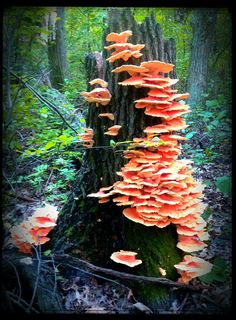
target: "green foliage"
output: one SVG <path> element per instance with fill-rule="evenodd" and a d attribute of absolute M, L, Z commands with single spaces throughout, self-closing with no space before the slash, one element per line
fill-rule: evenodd
<path fill-rule="evenodd" d="M 221 177 L 217 177 L 216 180 L 216 185 L 219 191 L 220 191 L 224 194 L 230 195 L 232 191 L 232 178 L 229 176 L 223 176 Z"/>
<path fill-rule="evenodd" d="M 78 91 L 86 90 L 86 72 L 84 62 L 85 56 L 87 53 L 96 51 L 101 52 L 102 50 L 102 41 L 101 41 L 103 32 L 107 25 L 106 21 L 107 17 L 107 9 L 98 7 L 69 7 L 65 9 L 65 27 L 67 39 L 67 55 L 70 78 L 65 79 L 64 87 L 65 97 L 71 101 L 78 97 Z"/>
<path fill-rule="evenodd" d="M 183 143 L 183 149 L 188 157 L 192 158 L 195 164 L 199 165 L 213 162 L 222 156 L 218 149 L 224 145 L 230 152 L 231 140 L 230 141 L 232 123 L 231 114 L 231 101 L 230 97 L 226 98 L 223 94 L 219 94 L 214 99 L 206 99 L 205 105 L 193 107 L 190 114 L 185 116 L 186 122 L 190 125 L 188 129 L 182 130 L 185 134 L 185 138 L 191 139 L 191 144 L 195 143 L 195 147 L 193 148 L 187 143 Z M 209 94 L 204 94 L 205 98 L 209 98 Z"/>
<path fill-rule="evenodd" d="M 227 266 L 224 260 L 220 257 L 215 257 L 213 264 L 213 267 L 210 273 L 207 274 L 199 277 L 200 280 L 206 283 L 210 283 L 214 281 L 221 282 L 225 282 L 226 280 L 226 272 Z"/>
<path fill-rule="evenodd" d="M 205 221 L 213 214 L 213 210 L 212 209 L 208 207 L 209 208 L 206 208 L 201 216 Z"/>

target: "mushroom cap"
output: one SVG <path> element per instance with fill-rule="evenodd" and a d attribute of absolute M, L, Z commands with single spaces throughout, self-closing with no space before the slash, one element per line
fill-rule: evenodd
<path fill-rule="evenodd" d="M 86 101 L 91 102 L 98 103 L 102 105 L 106 105 L 109 104 L 111 97 L 111 95 L 108 89 L 106 88 L 96 88 L 89 92 L 80 92 L 80 95 L 84 97 Z"/>
<path fill-rule="evenodd" d="M 120 33 L 115 33 L 113 32 L 107 35 L 106 37 L 106 41 L 110 41 L 109 42 L 113 41 L 117 43 L 126 43 L 128 38 L 133 35 L 132 31 L 128 30 L 127 30 L 125 31 L 124 31 Z"/>
<path fill-rule="evenodd" d="M 136 252 L 120 250 L 120 251 L 112 253 L 112 254 L 110 257 L 113 261 L 119 263 L 124 264 L 130 267 L 134 267 L 142 263 L 142 260 L 136 259 L 136 257 L 134 257 L 138 254 Z"/>
<path fill-rule="evenodd" d="M 114 114 L 112 113 L 101 113 L 97 115 L 100 117 L 102 117 L 107 118 L 111 120 L 114 120 Z"/>
<path fill-rule="evenodd" d="M 127 43 L 116 43 L 108 46 L 104 46 L 104 49 L 109 50 L 115 49 L 116 50 L 112 53 L 114 54 L 124 50 L 138 51 L 145 47 L 145 45 L 143 44 L 135 44 L 129 43 L 125 42 Z"/>
<path fill-rule="evenodd" d="M 168 73 L 173 70 L 174 66 L 173 64 L 169 64 L 164 62 L 162 62 L 158 60 L 153 60 L 155 61 L 149 61 L 143 62 L 142 61 L 141 66 L 146 68 L 149 69 L 150 74 L 151 72 L 160 73 L 158 72 L 164 73 Z"/>
<path fill-rule="evenodd" d="M 172 103 L 166 100 L 158 100 L 151 96 L 148 97 L 144 98 L 143 98 L 136 100 L 135 101 L 135 102 L 149 104 L 164 104 L 169 105 Z"/>
<path fill-rule="evenodd" d="M 102 88 L 106 88 L 108 85 L 108 83 L 102 79 L 98 78 L 94 79 L 89 82 L 90 85 L 99 84 Z"/>
<path fill-rule="evenodd" d="M 192 278 L 201 276 L 208 273 L 212 270 L 213 265 L 203 259 L 193 256 L 189 255 L 185 255 L 183 259 L 179 264 L 175 264 L 174 266 L 181 275 L 181 276 L 186 275 L 191 279 L 188 280 L 183 282 L 188 283 Z"/>
<path fill-rule="evenodd" d="M 119 73 L 122 72 L 127 71 L 131 76 L 137 73 L 142 73 L 148 71 L 148 69 L 144 67 L 133 65 L 123 65 L 121 66 L 116 68 L 111 71 L 115 73 Z"/>
<path fill-rule="evenodd" d="M 188 99 L 189 97 L 189 93 L 181 93 L 179 94 L 174 94 L 170 95 L 169 101 L 170 100 L 175 100 Z"/>
<path fill-rule="evenodd" d="M 163 90 L 157 89 L 152 89 L 148 92 L 148 96 L 151 96 L 161 98 L 169 98 L 169 94 L 165 93 Z"/>
<path fill-rule="evenodd" d="M 177 247 L 182 250 L 186 252 L 193 252 L 201 250 L 205 247 L 206 247 L 206 244 L 198 239 L 197 237 L 181 235 L 180 234 L 178 238 L 179 240 L 178 244 L 177 242 Z"/>
<path fill-rule="evenodd" d="M 56 224 L 56 221 L 59 213 L 56 207 L 46 204 L 46 206 L 42 208 L 37 208 L 32 216 L 18 225 L 11 228 L 10 232 L 11 232 L 12 241 L 18 248 L 20 252 L 27 253 L 32 253 L 32 245 L 36 245 L 43 244 L 51 239 L 45 236 L 51 231 Z"/>
<path fill-rule="evenodd" d="M 135 75 L 121 82 L 118 82 L 119 85 L 127 86 L 128 85 L 135 85 L 133 86 L 141 85 L 143 82 L 143 80 L 141 76 L 140 76 Z"/>
<path fill-rule="evenodd" d="M 104 132 L 104 134 L 114 136 L 118 135 L 119 131 L 122 126 L 118 125 L 113 125 L 115 126 L 109 127 L 107 132 Z"/>

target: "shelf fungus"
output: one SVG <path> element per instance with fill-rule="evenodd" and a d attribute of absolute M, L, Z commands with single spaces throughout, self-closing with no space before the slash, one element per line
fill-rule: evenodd
<path fill-rule="evenodd" d="M 90 103 L 96 103 L 97 106 L 99 106 L 99 104 L 105 106 L 109 104 L 111 99 L 111 95 L 108 89 L 106 88 L 96 88 L 89 92 L 82 91 L 84 92 L 80 92 L 80 95 L 83 96 L 86 101 Z"/>
<path fill-rule="evenodd" d="M 177 270 L 177 271 L 181 276 L 182 277 L 178 279 L 178 282 L 186 284 L 188 284 L 190 280 L 191 280 L 196 277 L 198 277 L 204 275 L 208 273 L 212 270 L 213 265 L 210 263 L 200 258 L 193 256 L 189 255 L 185 255 L 183 259 L 183 261 L 178 264 L 174 265 L 174 266 Z"/>
<path fill-rule="evenodd" d="M 108 128 L 108 131 L 104 132 L 104 134 L 112 136 L 117 136 L 119 132 L 119 131 L 122 126 L 118 125 L 114 125 L 114 126 Z"/>
<path fill-rule="evenodd" d="M 207 206 L 204 202 L 204 186 L 201 182 L 194 179 L 193 175 L 192 161 L 187 159 L 178 159 L 181 154 L 181 142 L 187 138 L 176 132 L 185 129 L 188 125 L 182 116 L 190 112 L 190 106 L 181 102 L 189 97 L 189 93 L 178 93 L 177 89 L 172 88 L 179 80 L 170 78 L 169 73 L 173 71 L 174 65 L 160 61 L 145 61 L 138 65 L 125 64 L 112 70 L 113 73 L 127 72 L 128 78 L 118 83 L 123 86 L 133 86 L 137 88 L 147 88 L 147 96 L 134 100 L 134 108 L 143 109 L 145 115 L 153 117 L 150 125 L 143 129 L 145 135 L 141 138 L 137 137 L 129 144 L 129 148 L 124 153 L 124 157 L 128 162 L 116 173 L 121 179 L 113 184 L 112 190 L 101 190 L 93 196 L 104 199 L 112 197 L 113 202 L 118 206 L 124 206 L 123 215 L 128 219 L 148 227 L 164 228 L 171 224 L 175 226 L 178 238 L 177 247 L 183 251 L 188 253 L 200 251 L 208 245 L 204 242 L 209 238 L 206 228 L 206 223 L 202 217 L 203 213 Z M 129 30 L 119 34 L 112 33 L 108 35 L 106 40 L 116 42 L 104 48 L 108 50 L 116 49 L 107 60 L 111 62 L 121 58 L 126 61 L 131 55 L 135 56 L 135 52 L 143 48 L 142 45 L 132 45 L 126 41 L 133 33 Z M 207 273 L 211 270 L 211 264 L 202 259 L 186 255 L 183 262 L 175 266 L 182 277 L 180 281 L 187 283 L 194 277 Z M 136 253 L 128 254 L 123 250 L 112 254 L 111 258 L 117 262 L 126 264 L 135 258 Z M 120 126 L 113 126 L 104 134 L 115 135 Z"/>
<path fill-rule="evenodd" d="M 124 264 L 130 267 L 134 267 L 142 263 L 142 260 L 138 259 L 137 260 L 135 256 L 138 254 L 136 252 L 120 250 L 120 251 L 112 253 L 112 254 L 110 257 L 113 261 L 117 263 Z"/>
<path fill-rule="evenodd" d="M 137 44 L 127 43 L 128 38 L 132 35 L 132 31 L 127 30 L 118 34 L 119 33 L 111 33 L 107 35 L 106 40 L 106 41 L 110 42 L 114 42 L 116 43 L 111 45 L 103 47 L 107 50 L 111 50 L 114 49 L 109 58 L 106 59 L 106 61 L 113 62 L 119 59 L 126 61 L 130 58 L 132 57 L 134 58 L 138 58 L 142 56 L 142 53 L 140 53 L 140 50 L 144 48 L 146 46 L 143 44 Z"/>
<path fill-rule="evenodd" d="M 98 116 L 102 118 L 108 118 L 108 119 L 113 121 L 114 119 L 114 114 L 110 113 L 100 113 Z"/>
<path fill-rule="evenodd" d="M 93 136 L 94 132 L 93 134 L 93 129 L 91 128 L 84 128 L 84 133 L 79 135 L 80 138 L 83 143 L 83 146 L 87 148 L 91 148 L 92 147 L 94 143 Z"/>
<path fill-rule="evenodd" d="M 32 216 L 29 217 L 18 225 L 11 228 L 10 230 L 12 243 L 18 248 L 20 252 L 28 254 L 32 254 L 33 245 L 34 246 L 42 245 L 51 239 L 47 237 L 48 233 L 55 227 L 59 212 L 58 212 L 56 207 L 46 204 L 46 206 L 42 208 L 37 208 Z"/>

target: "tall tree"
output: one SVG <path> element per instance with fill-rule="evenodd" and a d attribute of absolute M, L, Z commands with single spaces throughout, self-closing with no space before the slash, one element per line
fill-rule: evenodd
<path fill-rule="evenodd" d="M 99 77 L 109 82 L 109 90 L 112 95 L 111 105 L 103 107 L 104 112 L 111 112 L 117 117 L 114 124 L 111 120 L 98 118 L 101 109 L 94 104 L 89 106 L 87 121 L 87 127 L 93 128 L 95 141 L 94 147 L 85 152 L 82 165 L 79 171 L 74 190 L 60 217 L 58 225 L 52 238 L 54 250 L 65 250 L 72 253 L 79 250 L 84 258 L 103 266 L 110 266 L 127 271 L 127 267 L 114 266 L 109 258 L 112 252 L 120 249 L 131 250 L 138 248 L 140 258 L 144 260 L 138 272 L 147 275 L 155 276 L 159 274 L 158 265 L 167 270 L 169 278 L 176 279 L 177 275 L 173 266 L 176 262 L 181 260 L 180 253 L 176 247 L 177 240 L 175 231 L 171 226 L 161 229 L 154 227 L 146 227 L 128 220 L 122 216 L 122 209 L 111 203 L 98 204 L 97 199 L 87 197 L 88 193 L 97 192 L 100 187 L 112 185 L 119 178 L 116 174 L 124 163 L 122 153 L 110 147 L 110 138 L 104 134 L 108 127 L 117 124 L 122 125 L 122 132 L 113 140 L 120 141 L 126 141 L 143 135 L 143 130 L 146 126 L 151 124 L 152 119 L 144 114 L 142 110 L 134 108 L 134 101 L 144 96 L 147 91 L 129 86 L 121 86 L 117 83 L 124 80 L 127 75 L 112 73 L 112 69 L 123 64 L 120 59 L 111 64 L 105 61 L 109 54 L 105 49 L 102 54 L 94 52 L 86 56 L 87 81 Z M 104 34 L 104 45 L 106 45 L 105 36 L 112 32 L 121 32 L 125 30 L 133 30 L 133 35 L 129 40 L 133 43 L 143 43 L 146 47 L 142 50 L 143 56 L 141 61 L 154 60 L 160 60 L 172 63 L 175 57 L 174 40 L 164 40 L 160 26 L 156 24 L 154 15 L 145 19 L 144 23 L 140 24 L 136 23 L 130 9 L 115 9 L 108 10 L 109 24 Z M 152 297 L 154 302 L 157 296 L 166 293 L 163 287 L 143 286 L 138 291 L 148 298 Z M 141 63 L 140 59 L 129 59 L 127 64 L 134 64 Z"/>
<path fill-rule="evenodd" d="M 52 86 L 58 89 L 62 88 L 67 71 L 66 45 L 65 38 L 65 30 L 64 26 L 65 20 L 65 11 L 64 7 L 57 7 L 50 12 L 47 19 L 48 23 L 48 29 L 52 31 L 49 36 L 48 41 L 48 58 L 50 73 L 50 78 Z"/>
<path fill-rule="evenodd" d="M 209 57 L 212 50 L 215 39 L 216 22 L 216 18 L 217 8 L 198 8 L 193 10 L 192 15 L 192 23 L 193 35 L 191 53 L 189 70 L 188 83 L 188 92 L 190 93 L 190 97 L 188 103 L 193 106 L 202 102 L 204 98 L 201 94 L 206 93 L 208 85 L 208 75 Z"/>

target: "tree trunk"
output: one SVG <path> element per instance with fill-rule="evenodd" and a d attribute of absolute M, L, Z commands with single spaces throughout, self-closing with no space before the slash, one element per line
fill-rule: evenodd
<path fill-rule="evenodd" d="M 112 137 L 116 142 L 130 140 L 134 138 L 143 136 L 143 129 L 157 120 L 144 114 L 143 110 L 134 108 L 134 100 L 144 97 L 147 91 L 146 89 L 120 85 L 117 83 L 127 78 L 125 73 L 111 73 L 112 69 L 123 64 L 138 64 L 147 60 L 167 59 L 166 62 L 175 62 L 175 48 L 173 39 L 168 42 L 163 38 L 160 26 L 156 24 L 154 16 L 148 17 L 141 26 L 135 22 L 130 9 L 109 9 L 109 24 L 104 36 L 104 45 L 106 45 L 105 36 L 111 32 L 121 32 L 125 30 L 132 30 L 133 35 L 128 42 L 146 44 L 142 51 L 143 55 L 140 59 L 130 59 L 126 62 L 118 60 L 113 63 L 104 62 L 110 53 L 104 50 L 102 58 L 98 52 L 87 55 L 86 59 L 87 81 L 100 77 L 108 82 L 108 87 L 112 96 L 111 105 L 95 107 L 95 104 L 90 104 L 87 120 L 87 127 L 93 128 L 95 140 L 94 148 L 88 149 L 84 155 L 82 165 L 79 171 L 72 195 L 62 212 L 52 237 L 54 250 L 64 250 L 71 253 L 78 253 L 81 257 L 98 265 L 131 272 L 128 267 L 113 263 L 110 259 L 111 253 L 118 250 L 130 250 L 138 252 L 138 258 L 142 259 L 143 263 L 132 271 L 142 275 L 155 276 L 159 275 L 158 267 L 166 269 L 168 278 L 176 280 L 176 275 L 173 265 L 181 260 L 180 253 L 176 247 L 177 239 L 175 230 L 171 227 L 161 229 L 154 227 L 147 227 L 130 221 L 122 215 L 123 208 L 115 206 L 112 202 L 101 204 L 94 198 L 87 197 L 88 193 L 97 192 L 100 187 L 112 185 L 118 178 L 116 173 L 123 166 L 124 162 L 121 152 L 109 146 L 111 138 L 104 133 L 108 127 L 118 124 L 122 126 L 117 137 Z M 163 297 L 166 289 L 156 286 L 136 285 L 135 288 L 143 299 L 156 299 L 158 295 Z M 115 121 L 97 117 L 100 112 L 112 112 L 115 117 Z M 92 89 L 88 85 L 88 90 Z"/>
<path fill-rule="evenodd" d="M 65 16 L 64 7 L 57 7 L 56 11 L 52 11 L 49 15 L 48 23 L 50 28 L 47 28 L 53 32 L 49 35 L 48 44 L 48 58 L 50 73 L 50 78 L 52 86 L 60 90 L 63 85 L 65 77 L 66 77 L 67 69 L 66 49 L 65 34 L 64 24 Z"/>
<path fill-rule="evenodd" d="M 200 9 L 194 9 L 192 19 L 193 36 L 191 54 L 189 71 L 188 82 L 188 92 L 190 93 L 190 97 L 187 102 L 192 106 L 203 103 L 204 98 L 202 94 L 206 93 L 208 88 L 208 72 L 209 56 L 211 52 L 213 45 L 215 37 L 216 23 L 216 9 L 198 8 Z"/>

